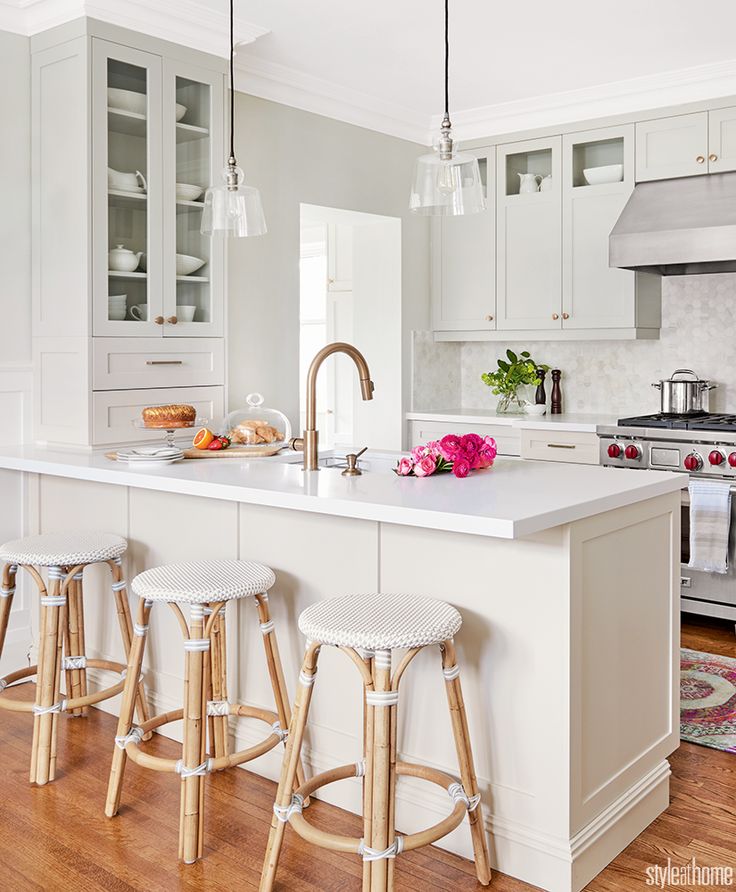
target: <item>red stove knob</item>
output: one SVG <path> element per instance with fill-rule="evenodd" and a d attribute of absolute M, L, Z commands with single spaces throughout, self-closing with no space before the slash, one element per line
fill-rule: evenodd
<path fill-rule="evenodd" d="M 641 456 L 641 451 L 639 447 L 635 445 L 631 444 L 625 448 L 624 456 L 625 454 L 626 459 L 633 460 L 638 460 Z"/>
<path fill-rule="evenodd" d="M 736 452 L 733 452 L 729 454 L 728 459 L 728 464 L 732 467 L 736 467 Z"/>
<path fill-rule="evenodd" d="M 708 457 L 710 465 L 719 466 L 725 459 L 723 453 L 718 450 L 714 450 L 710 452 Z"/>
<path fill-rule="evenodd" d="M 701 469 L 703 464 L 700 456 L 694 453 L 690 453 L 684 460 L 684 464 L 685 468 L 689 471 L 697 471 Z"/>
<path fill-rule="evenodd" d="M 614 458 L 619 458 L 623 452 L 621 448 L 618 444 L 614 443 L 609 446 L 607 452 L 609 457 Z M 736 453 L 734 453 L 734 457 L 736 460 Z"/>

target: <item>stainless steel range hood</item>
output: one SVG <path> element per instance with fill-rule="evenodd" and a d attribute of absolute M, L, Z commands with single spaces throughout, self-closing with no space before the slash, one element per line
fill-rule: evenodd
<path fill-rule="evenodd" d="M 688 275 L 736 271 L 736 173 L 725 173 L 643 183 L 636 186 L 609 237 L 609 266 L 652 272 L 662 275 Z"/>

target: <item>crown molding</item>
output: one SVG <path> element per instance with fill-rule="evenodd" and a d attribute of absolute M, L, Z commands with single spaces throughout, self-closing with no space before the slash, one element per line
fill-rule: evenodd
<path fill-rule="evenodd" d="M 0 29 L 30 36 L 81 17 L 87 16 L 219 56 L 226 57 L 228 52 L 229 15 L 212 10 L 190 0 L 85 0 L 0 0 Z M 234 25 L 236 43 L 243 44 L 251 43 L 269 31 L 253 23 L 236 18 Z"/>
<path fill-rule="evenodd" d="M 235 89 L 262 98 L 420 144 L 428 144 L 429 120 L 422 114 L 410 109 L 343 86 L 337 83 L 312 76 L 292 68 L 241 53 L 235 59 Z"/>
<path fill-rule="evenodd" d="M 460 139 L 467 140 L 552 126 L 719 98 L 736 93 L 736 60 L 727 60 L 722 62 L 672 71 L 645 77 L 640 77 L 577 90 L 544 95 L 506 103 L 454 112 L 452 116 L 454 130 Z M 440 127 L 440 115 L 433 116 L 431 127 L 433 131 Z"/>

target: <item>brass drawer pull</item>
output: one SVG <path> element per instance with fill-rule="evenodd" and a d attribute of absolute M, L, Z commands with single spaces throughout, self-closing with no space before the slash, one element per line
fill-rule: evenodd
<path fill-rule="evenodd" d="M 700 164 L 704 163 L 705 159 L 706 158 L 702 155 L 698 155 L 695 160 L 696 160 L 696 162 Z"/>
<path fill-rule="evenodd" d="M 571 449 L 575 449 L 577 445 L 573 444 L 564 444 L 548 443 L 547 446 L 548 448 Z"/>
<path fill-rule="evenodd" d="M 170 365 L 182 365 L 184 361 L 180 360 L 147 360 L 145 364 L 149 366 Z"/>

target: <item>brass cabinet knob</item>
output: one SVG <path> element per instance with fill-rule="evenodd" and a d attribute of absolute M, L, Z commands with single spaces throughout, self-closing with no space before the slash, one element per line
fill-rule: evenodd
<path fill-rule="evenodd" d="M 552 319 L 556 321 L 557 320 L 560 318 L 558 313 L 553 313 L 552 315 Z"/>
<path fill-rule="evenodd" d="M 493 321 L 494 317 L 490 314 L 485 316 L 485 321 L 489 322 Z"/>
<path fill-rule="evenodd" d="M 156 316 L 154 320 L 153 320 L 155 324 L 159 325 L 163 325 L 164 323 L 164 317 L 162 316 Z"/>
<path fill-rule="evenodd" d="M 709 157 L 709 161 L 714 162 L 718 160 L 718 155 L 714 153 L 710 153 L 708 157 Z"/>
<path fill-rule="evenodd" d="M 563 312 L 562 316 L 563 320 L 567 320 L 570 318 L 570 314 L 566 312 Z"/>
<path fill-rule="evenodd" d="M 171 316 L 166 319 L 166 322 L 173 325 L 177 324 L 178 321 L 177 316 L 173 315 L 175 316 Z"/>
<path fill-rule="evenodd" d="M 706 158 L 702 155 L 698 155 L 696 158 L 697 163 L 701 164 L 704 163 L 705 159 Z"/>

